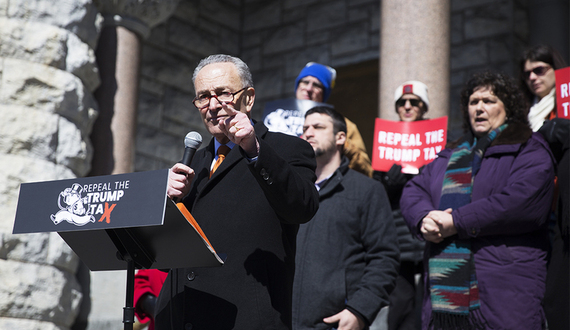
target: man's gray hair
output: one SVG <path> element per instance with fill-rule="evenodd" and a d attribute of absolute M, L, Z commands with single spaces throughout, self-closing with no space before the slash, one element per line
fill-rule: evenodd
<path fill-rule="evenodd" d="M 222 54 L 214 54 L 216 55 L 211 55 L 201 60 L 198 65 L 195 69 L 193 73 L 192 82 L 194 84 L 199 71 L 209 64 L 220 63 L 225 63 L 229 62 L 234 64 L 238 72 L 238 74 L 242 83 L 242 88 L 249 87 L 253 87 L 253 82 L 251 73 L 246 63 L 239 58 L 233 56 Z"/>

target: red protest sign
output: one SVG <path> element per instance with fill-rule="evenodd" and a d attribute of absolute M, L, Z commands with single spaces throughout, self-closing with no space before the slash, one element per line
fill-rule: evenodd
<path fill-rule="evenodd" d="M 389 170 L 394 163 L 398 164 L 402 166 L 402 172 L 406 173 L 417 174 L 419 168 L 435 159 L 438 152 L 442 150 L 445 146 L 447 138 L 447 117 L 443 117 L 435 119 L 411 122 L 393 121 L 384 120 L 379 118 L 376 119 L 374 136 L 372 166 L 374 170 L 385 172 Z"/>
<path fill-rule="evenodd" d="M 566 118 L 570 119 L 570 67 L 566 67 L 566 68 L 555 70 L 556 88 L 556 93 L 557 113 L 558 117 L 562 118 Z"/>

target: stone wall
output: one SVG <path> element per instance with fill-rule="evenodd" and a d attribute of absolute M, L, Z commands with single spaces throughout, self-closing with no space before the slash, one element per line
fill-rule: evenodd
<path fill-rule="evenodd" d="M 135 169 L 139 171 L 169 167 L 182 157 L 184 137 L 189 130 L 196 130 L 209 139 L 197 111 L 191 102 L 194 96 L 191 78 L 193 70 L 201 58 L 214 53 L 224 53 L 241 57 L 251 68 L 256 90 L 256 101 L 253 111 L 253 119 L 260 119 L 266 101 L 294 96 L 294 80 L 306 62 L 315 61 L 338 67 L 378 58 L 379 32 L 379 2 L 375 0 L 340 0 L 330 1 L 316 0 L 310 1 L 292 0 L 202 1 L 182 0 L 172 18 L 152 30 L 143 50 L 142 77 L 140 95 L 136 162 Z"/>
<path fill-rule="evenodd" d="M 142 53 L 141 80 L 137 135 L 135 171 L 158 169 L 170 167 L 173 163 L 181 159 L 183 151 L 183 138 L 189 130 L 199 131 L 203 136 L 207 136 L 197 111 L 191 103 L 194 96 L 191 78 L 193 70 L 201 58 L 214 53 L 225 53 L 238 55 L 240 50 L 239 46 L 241 21 L 239 1 L 185 1 L 180 2 L 173 16 L 166 22 L 153 29 L 150 36 L 145 42 Z"/>
<path fill-rule="evenodd" d="M 294 79 L 309 60 L 337 67 L 345 66 L 379 58 L 379 0 L 367 0 L 351 1 L 347 0 L 317 1 L 287 0 L 289 1 L 247 1 L 244 10 L 243 40 L 241 57 L 251 67 L 258 96 L 259 107 L 254 108 L 254 116 L 261 116 L 263 102 L 283 98 L 294 97 Z M 369 98 L 377 98 L 373 94 Z"/>
<path fill-rule="evenodd" d="M 82 298 L 82 289 L 74 276 L 80 260 L 55 232 L 25 235 L 12 235 L 19 184 L 27 182 L 72 178 L 85 175 L 90 168 L 91 150 L 88 136 L 98 109 L 91 93 L 100 84 L 93 50 L 97 42 L 98 30 L 98 15 L 90 1 L 25 0 L 19 1 L 0 1 L 0 119 L 0 211 L 3 215 L 0 226 L 0 329 L 69 329 L 76 320 Z M 34 207 L 34 201 L 21 201 L 30 207 Z"/>
<path fill-rule="evenodd" d="M 256 89 L 256 103 L 253 110 L 253 117 L 259 120 L 265 102 L 293 96 L 294 80 L 302 67 L 309 61 L 317 61 L 338 68 L 371 60 L 377 60 L 379 55 L 380 2 L 376 0 L 342 0 L 328 1 L 318 0 L 306 1 L 296 0 L 276 1 L 247 0 L 243 2 L 243 8 L 239 7 L 241 2 L 228 0 L 202 1 L 182 0 L 173 18 L 153 30 L 143 50 L 143 59 L 136 161 L 136 171 L 168 167 L 182 157 L 182 139 L 188 131 L 195 130 L 207 136 L 197 111 L 191 103 L 194 94 L 190 76 L 199 59 L 214 53 L 226 53 L 240 57 L 251 67 Z M 451 0 L 451 59 L 450 63 L 451 83 L 450 92 L 449 137 L 453 139 L 461 135 L 462 116 L 459 110 L 459 94 L 463 85 L 472 73 L 485 69 L 499 70 L 516 76 L 516 61 L 523 48 L 527 46 L 529 31 L 526 0 Z"/>
<path fill-rule="evenodd" d="M 451 77 L 450 106 L 450 127 L 453 131 L 450 137 L 455 138 L 461 136 L 462 116 L 459 107 L 459 99 L 460 93 L 465 83 L 474 72 L 486 70 L 492 70 L 504 72 L 514 77 L 518 75 L 518 59 L 528 42 L 528 21 L 525 3 L 515 0 L 451 0 L 451 59 L 450 63 Z"/>

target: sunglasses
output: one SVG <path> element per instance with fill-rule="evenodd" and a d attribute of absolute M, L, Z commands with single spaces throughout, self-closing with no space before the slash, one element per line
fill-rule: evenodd
<path fill-rule="evenodd" d="M 412 107 L 418 107 L 420 104 L 421 100 L 415 99 L 398 99 L 400 100 L 396 101 L 396 105 L 397 107 L 401 107 L 405 106 L 407 100 L 408 101 L 409 101 Z"/>
<path fill-rule="evenodd" d="M 530 77 L 531 72 L 535 74 L 537 76 L 542 76 L 552 67 L 548 66 L 539 66 L 529 71 L 523 71 L 523 74 L 524 78 L 528 80 Z"/>

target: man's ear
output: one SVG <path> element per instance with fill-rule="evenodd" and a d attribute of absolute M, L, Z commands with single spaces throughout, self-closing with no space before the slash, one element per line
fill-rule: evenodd
<path fill-rule="evenodd" d="M 335 144 L 338 146 L 344 146 L 345 143 L 347 138 L 346 137 L 346 133 L 342 131 L 340 131 L 336 133 L 335 140 Z"/>
<path fill-rule="evenodd" d="M 242 100 L 245 111 L 248 115 L 250 114 L 254 104 L 255 98 L 255 89 L 252 87 L 248 87 L 243 93 L 243 102 Z"/>

